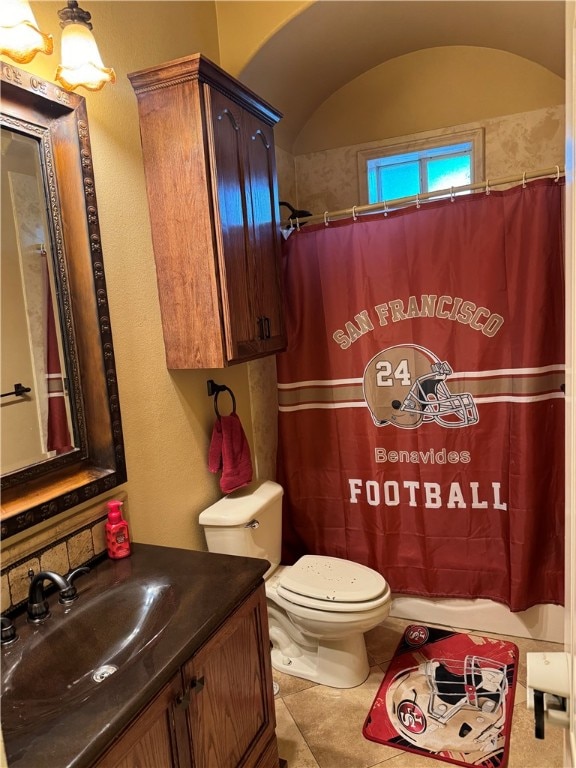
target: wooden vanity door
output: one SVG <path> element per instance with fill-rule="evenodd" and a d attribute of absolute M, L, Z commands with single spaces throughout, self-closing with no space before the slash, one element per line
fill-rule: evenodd
<path fill-rule="evenodd" d="M 279 766 L 275 732 L 275 719 L 265 594 L 263 585 L 240 606 L 184 668 L 184 682 L 190 696 L 188 719 L 194 768 L 233 768 L 240 765 L 246 768 L 271 768 Z"/>
<path fill-rule="evenodd" d="M 169 682 L 130 726 L 116 739 L 106 752 L 95 764 L 92 768 L 145 768 L 151 766 L 166 768 L 187 768 L 190 763 L 189 749 L 185 739 L 185 723 L 180 722 L 176 704 L 181 694 L 182 689 L 180 672 Z"/>

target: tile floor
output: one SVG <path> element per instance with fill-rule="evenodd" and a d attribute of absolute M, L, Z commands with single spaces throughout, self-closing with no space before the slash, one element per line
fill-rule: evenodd
<path fill-rule="evenodd" d="M 369 677 L 361 686 L 345 690 L 330 688 L 274 671 L 273 675 L 280 688 L 275 700 L 276 705 L 277 733 L 280 757 L 287 761 L 289 768 L 440 768 L 451 764 L 406 752 L 372 742 L 362 736 L 362 726 L 404 629 L 411 622 L 391 618 L 365 635 L 371 668 Z M 545 740 L 535 740 L 533 732 L 533 713 L 526 709 L 526 651 L 561 651 L 563 646 L 553 643 L 508 637 L 520 648 L 520 660 L 516 689 L 508 768 L 564 768 L 562 739 L 563 731 L 557 728 L 547 728 Z"/>

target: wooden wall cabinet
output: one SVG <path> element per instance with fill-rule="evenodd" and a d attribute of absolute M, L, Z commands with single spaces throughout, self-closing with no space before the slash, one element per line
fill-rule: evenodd
<path fill-rule="evenodd" d="M 202 646 L 114 743 L 96 764 L 94 768 L 247 768 L 277 768 L 279 762 L 275 732 L 275 719 L 265 593 L 262 585 L 237 608 L 214 635 Z"/>
<path fill-rule="evenodd" d="M 280 236 L 273 128 L 282 115 L 202 55 L 198 54 L 128 75 L 138 100 L 141 138 L 167 362 L 170 369 L 222 367 L 282 351 L 286 345 L 281 293 Z"/>

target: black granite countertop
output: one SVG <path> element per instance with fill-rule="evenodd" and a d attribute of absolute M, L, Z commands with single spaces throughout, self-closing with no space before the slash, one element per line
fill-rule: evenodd
<path fill-rule="evenodd" d="M 49 599 L 52 616 L 36 628 L 28 624 L 24 615 L 14 620 L 20 638 L 13 645 L 2 648 L 2 727 L 9 768 L 87 768 L 103 753 L 109 744 L 215 631 L 239 603 L 257 587 L 269 564 L 264 560 L 140 544 L 136 544 L 130 557 L 116 561 L 107 559 L 74 581 L 80 597 L 68 609 L 58 604 L 57 594 Z M 111 660 L 117 664 L 118 670 L 98 684 L 86 675 L 70 687 L 61 683 L 85 662 L 91 674 L 94 658 L 104 665 L 108 660 L 108 637 L 116 649 Z M 28 701 L 18 701 L 18 681 L 27 679 L 33 678 L 33 694 Z M 126 646 L 119 648 L 119 639 L 127 637 Z M 72 630 L 83 636 L 70 638 Z M 141 602 L 141 612 L 132 603 Z"/>

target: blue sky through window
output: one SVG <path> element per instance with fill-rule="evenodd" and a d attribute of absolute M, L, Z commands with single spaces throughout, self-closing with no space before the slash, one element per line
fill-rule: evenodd
<path fill-rule="evenodd" d="M 431 148 L 415 152 L 410 152 L 367 160 L 367 170 L 369 203 L 375 203 L 384 200 L 391 200 L 441 189 L 447 189 L 472 183 L 472 141 L 464 143 Z"/>

